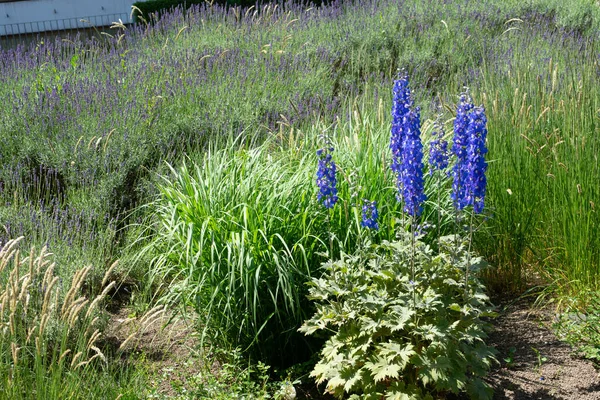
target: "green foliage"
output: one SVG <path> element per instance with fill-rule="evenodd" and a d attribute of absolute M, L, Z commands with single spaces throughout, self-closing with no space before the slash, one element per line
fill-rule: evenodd
<path fill-rule="evenodd" d="M 515 363 L 515 361 L 514 357 L 516 353 L 516 347 L 512 346 L 511 346 L 508 351 L 508 352 L 507 356 L 503 359 L 507 368 L 511 368 L 514 367 Z"/>
<path fill-rule="evenodd" d="M 138 8 L 134 14 L 134 22 L 146 21 L 147 22 L 151 21 L 151 15 L 157 13 L 159 18 L 165 13 L 182 6 L 188 8 L 192 6 L 205 3 L 206 2 L 202 0 L 150 0 L 146 1 L 141 1 L 133 3 L 133 7 Z"/>
<path fill-rule="evenodd" d="M 309 335 L 321 331 L 330 336 L 312 373 L 319 383 L 327 382 L 326 391 L 341 399 L 351 393 L 350 398 L 379 399 L 420 399 L 447 392 L 456 393 L 466 391 L 473 399 L 491 399 L 491 389 L 481 380 L 495 359 L 495 350 L 484 343 L 487 324 L 481 317 L 493 315 L 482 285 L 474 275 L 482 265 L 482 260 L 468 253 L 465 243 L 456 244 L 456 237 L 442 237 L 440 254 L 435 254 L 430 247 L 406 233 L 397 241 L 367 246 L 353 255 L 343 255 L 340 260 L 327 262 L 324 266 L 324 277 L 311 281 L 310 298 L 317 302 L 317 313 L 302 326 L 301 331 Z M 472 272 L 465 287 L 465 273 L 467 268 Z"/>
<path fill-rule="evenodd" d="M 532 351 L 535 353 L 537 361 L 535 368 L 536 373 L 539 373 L 540 370 L 543 364 L 543 363 L 547 361 L 547 357 L 543 356 L 541 352 L 536 348 L 535 347 L 531 347 Z"/>
<path fill-rule="evenodd" d="M 487 282 L 500 290 L 521 289 L 533 266 L 564 294 L 597 287 L 600 268 L 600 246 L 598 202 L 598 109 L 600 90 L 597 80 L 600 10 L 595 0 L 404 1 L 337 2 L 334 10 L 328 7 L 258 10 L 257 14 L 180 13 L 156 30 L 148 29 L 138 36 L 130 30 L 123 40 L 111 41 L 104 34 L 92 46 L 81 42 L 39 43 L 39 51 L 19 59 L 3 58 L 0 122 L 0 241 L 23 235 L 38 248 L 48 243 L 60 267 L 55 272 L 66 283 L 81 265 L 97 265 L 92 274 L 101 275 L 110 259 L 127 258 L 121 246 L 130 235 L 128 212 L 137 205 L 146 203 L 155 190 L 147 178 L 164 170 L 163 159 L 176 166 L 183 154 L 199 159 L 206 143 L 228 133 L 260 134 L 307 131 L 318 121 L 333 122 L 356 116 L 356 128 L 342 132 L 355 145 L 365 145 L 354 138 L 373 128 L 387 134 L 384 118 L 372 125 L 358 123 L 365 116 L 390 114 L 390 80 L 398 67 L 406 67 L 416 83 L 417 102 L 425 110 L 434 97 L 451 109 L 461 88 L 471 86 L 476 103 L 483 103 L 488 113 L 490 155 L 488 204 L 494 216 L 477 238 L 476 247 L 495 268 L 486 272 Z M 331 218 L 333 225 L 352 234 L 344 241 L 351 244 L 356 231 L 339 223 L 356 217 L 351 203 L 346 203 Z M 343 167 L 368 177 L 381 167 L 349 155 Z M 383 180 L 361 192 L 370 198 L 387 197 L 388 184 Z M 361 154 L 362 159 L 386 161 L 379 150 Z M 88 381 L 87 371 L 71 375 L 73 380 Z M 393 211 L 393 204 L 377 203 Z M 182 272 L 171 268 L 171 278 Z"/>
<path fill-rule="evenodd" d="M 164 368 L 162 376 L 151 376 L 150 379 L 152 388 L 145 398 L 149 399 L 180 400 L 196 399 L 225 400 L 254 399 L 293 400 L 297 392 L 295 386 L 299 382 L 292 382 L 288 379 L 281 381 L 273 381 L 271 367 L 261 363 L 248 365 L 240 348 L 228 350 L 216 348 L 209 354 L 203 354 L 197 358 L 191 359 L 188 363 L 197 365 L 176 372 L 176 376 L 171 375 L 173 368 Z M 156 389 L 163 383 L 167 378 L 172 390 L 168 394 Z"/>
<path fill-rule="evenodd" d="M 584 304 L 578 304 L 575 302 L 566 308 L 554 325 L 554 328 L 560 337 L 569 343 L 584 357 L 592 360 L 598 365 L 600 365 L 600 293 L 592 291 L 580 296 Z"/>
<path fill-rule="evenodd" d="M 178 390 L 184 398 L 205 399 L 217 399 L 221 400 L 245 398 L 254 399 L 269 399 L 274 387 L 269 377 L 269 367 L 261 363 L 248 366 L 244 359 L 240 348 L 229 351 L 217 349 L 211 358 L 219 365 L 218 371 L 211 371 L 210 364 L 205 365 L 197 375 L 187 378 L 185 387 Z"/>

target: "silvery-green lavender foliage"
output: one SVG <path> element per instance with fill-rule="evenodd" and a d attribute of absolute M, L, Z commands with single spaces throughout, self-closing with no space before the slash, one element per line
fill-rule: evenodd
<path fill-rule="evenodd" d="M 309 297 L 317 303 L 317 311 L 313 317 L 304 323 L 300 330 L 309 336 L 319 331 L 334 332 L 320 353 L 321 357 L 311 374 L 319 384 L 326 382 L 326 391 L 339 398 L 365 399 L 430 399 L 439 394 L 467 392 L 471 399 L 491 399 L 492 391 L 482 379 L 495 359 L 495 350 L 484 343 L 488 325 L 482 318 L 493 314 L 482 284 L 472 272 L 465 288 L 464 271 L 467 267 L 474 273 L 484 265 L 483 260 L 468 253 L 467 242 L 462 242 L 456 247 L 456 238 L 450 236 L 441 238 L 440 252 L 435 254 L 428 245 L 412 238 L 409 233 L 403 233 L 398 240 L 364 248 L 353 255 L 344 255 L 339 261 L 330 261 L 323 265 L 324 277 L 312 280 Z M 415 278 L 410 280 L 412 264 L 414 262 Z"/>

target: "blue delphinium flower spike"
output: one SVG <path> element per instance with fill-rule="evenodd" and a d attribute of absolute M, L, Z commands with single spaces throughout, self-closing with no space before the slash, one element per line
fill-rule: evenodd
<path fill-rule="evenodd" d="M 394 81 L 393 94 L 392 117 L 392 124 L 390 140 L 390 147 L 392 154 L 391 170 L 398 175 L 400 174 L 400 168 L 402 153 L 402 147 L 405 133 L 404 126 L 404 121 L 410 110 L 413 104 L 410 93 L 408 76 L 405 75 Z"/>
<path fill-rule="evenodd" d="M 468 205 L 466 182 L 468 174 L 467 159 L 467 147 L 469 143 L 469 138 L 467 130 L 469 122 L 469 114 L 473 107 L 470 97 L 466 94 L 462 94 L 457 109 L 457 115 L 454 124 L 454 134 L 452 152 L 456 158 L 456 162 L 453 168 L 453 180 L 451 198 L 456 209 L 461 210 Z"/>
<path fill-rule="evenodd" d="M 401 171 L 399 178 L 401 184 L 399 188 L 404 202 L 404 211 L 412 217 L 416 217 L 420 215 L 422 211 L 422 203 L 427 199 L 424 193 L 423 170 L 423 148 L 420 136 L 420 110 L 418 107 L 409 112 L 404 119 L 403 127 L 405 136 L 402 144 Z"/>
<path fill-rule="evenodd" d="M 377 208 L 376 201 L 369 201 L 365 199 L 363 201 L 361 226 L 364 227 L 375 230 L 379 230 L 379 226 L 377 221 L 378 217 L 378 212 Z"/>
<path fill-rule="evenodd" d="M 321 202 L 325 208 L 333 208 L 338 199 L 336 184 L 336 166 L 332 158 L 333 147 L 325 149 L 319 149 L 317 152 L 317 156 L 319 157 L 317 174 L 316 175 L 316 182 L 319 189 L 317 197 L 319 202 Z"/>
<path fill-rule="evenodd" d="M 468 142 L 466 151 L 468 175 L 466 180 L 467 196 L 469 205 L 473 205 L 473 209 L 475 213 L 482 213 L 484 206 L 484 200 L 486 192 L 486 185 L 487 183 L 485 174 L 487 169 L 487 164 L 484 157 L 487 152 L 486 144 L 485 144 L 487 133 L 486 125 L 487 119 L 485 115 L 485 111 L 483 107 L 475 107 L 473 111 L 469 114 L 469 120 L 467 128 Z"/>

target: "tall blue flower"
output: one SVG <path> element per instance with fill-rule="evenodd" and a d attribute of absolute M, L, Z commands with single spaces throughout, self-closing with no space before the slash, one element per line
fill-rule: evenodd
<path fill-rule="evenodd" d="M 408 77 L 406 75 L 394 81 L 393 94 L 392 117 L 392 124 L 390 140 L 390 147 L 392 154 L 392 160 L 391 169 L 398 175 L 400 174 L 400 170 L 403 142 L 405 133 L 404 122 L 413 104 L 409 87 L 409 82 Z"/>
<path fill-rule="evenodd" d="M 365 199 L 363 200 L 362 215 L 361 226 L 364 227 L 375 230 L 379 230 L 379 226 L 377 221 L 378 217 L 378 212 L 377 208 L 376 201 L 369 201 Z"/>
<path fill-rule="evenodd" d="M 451 198 L 457 210 L 461 210 L 469 204 L 467 196 L 467 178 L 468 174 L 467 159 L 467 147 L 469 143 L 469 136 L 467 130 L 469 123 L 469 114 L 473 107 L 470 97 L 466 94 L 462 94 L 457 108 L 457 115 L 454 124 L 454 135 L 452 151 L 456 158 L 456 162 L 453 168 L 453 180 Z"/>
<path fill-rule="evenodd" d="M 333 208 L 338 199 L 336 184 L 336 166 L 332 158 L 331 152 L 335 149 L 331 147 L 327 149 L 319 149 L 317 152 L 317 156 L 319 157 L 317 174 L 316 175 L 316 181 L 319 191 L 317 196 L 318 200 L 322 203 L 325 208 Z"/>
<path fill-rule="evenodd" d="M 403 130 L 404 136 L 402 144 L 402 152 L 398 188 L 404 202 L 404 211 L 415 218 L 420 215 L 422 211 L 422 203 L 426 198 L 424 193 L 423 170 L 423 148 L 420 136 L 420 110 L 418 107 L 410 111 L 404 119 Z"/>
<path fill-rule="evenodd" d="M 487 169 L 487 164 L 485 160 L 485 156 L 487 149 L 485 144 L 487 133 L 486 125 L 487 121 L 483 107 L 475 107 L 473 111 L 469 114 L 469 119 L 467 129 L 468 143 L 466 151 L 467 157 L 467 168 L 468 172 L 466 180 L 466 196 L 469 205 L 473 205 L 474 213 L 481 213 L 483 210 L 487 183 L 485 174 Z"/>
<path fill-rule="evenodd" d="M 438 120 L 435 124 L 435 131 L 432 133 L 433 139 L 430 143 L 429 151 L 429 155 L 430 175 L 435 171 L 441 171 L 447 168 L 449 162 L 448 143 L 444 138 L 445 133 L 443 126 Z"/>

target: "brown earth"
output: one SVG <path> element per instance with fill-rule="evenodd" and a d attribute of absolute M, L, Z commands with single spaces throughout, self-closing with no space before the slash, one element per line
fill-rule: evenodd
<path fill-rule="evenodd" d="M 511 399 L 519 400 L 532 399 L 600 400 L 600 373 L 591 362 L 576 356 L 569 345 L 558 340 L 551 329 L 553 314 L 551 309 L 534 308 L 531 304 L 521 301 L 506 307 L 494 322 L 495 331 L 489 336 L 488 343 L 499 350 L 498 360 L 502 363 L 493 369 L 486 380 L 494 389 L 494 400 Z"/>

